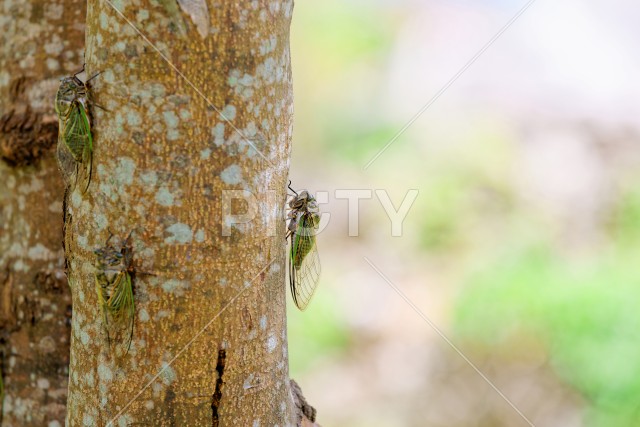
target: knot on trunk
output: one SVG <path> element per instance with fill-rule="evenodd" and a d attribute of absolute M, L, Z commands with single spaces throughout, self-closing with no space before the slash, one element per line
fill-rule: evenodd
<path fill-rule="evenodd" d="M 316 413 L 316 409 L 309 404 L 306 400 L 299 385 L 292 379 L 290 381 L 292 394 L 295 405 L 297 409 L 298 421 L 298 426 L 308 426 L 315 425 Z"/>

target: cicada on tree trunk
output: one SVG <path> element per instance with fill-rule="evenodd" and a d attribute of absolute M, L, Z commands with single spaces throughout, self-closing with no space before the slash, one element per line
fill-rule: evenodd
<path fill-rule="evenodd" d="M 133 278 L 135 272 L 133 266 L 133 253 L 130 234 L 119 248 L 109 244 L 112 236 L 107 240 L 105 247 L 95 250 L 96 262 L 95 284 L 98 300 L 102 313 L 103 322 L 109 346 L 111 347 L 112 343 L 123 350 L 119 355 L 126 354 L 129 350 L 132 342 L 135 314 L 135 306 L 133 288 Z"/>
<path fill-rule="evenodd" d="M 288 205 L 289 209 L 287 217 L 288 225 L 286 238 L 290 240 L 290 246 L 288 264 L 290 290 L 295 304 L 301 311 L 306 308 L 314 293 L 320 277 L 320 262 L 316 242 L 316 234 L 318 230 L 320 217 L 316 199 L 305 190 L 298 193 L 290 187 L 291 181 L 288 188 L 294 193 Z"/>
<path fill-rule="evenodd" d="M 89 81 L 97 76 L 95 75 L 85 83 L 76 76 L 84 71 L 84 66 L 82 70 L 70 77 L 62 78 L 55 100 L 55 110 L 59 120 L 59 125 L 57 151 L 58 164 L 67 185 L 72 192 L 79 183 L 82 194 L 87 191 L 91 178 L 93 154 L 93 142 L 90 121 L 90 96 Z"/>

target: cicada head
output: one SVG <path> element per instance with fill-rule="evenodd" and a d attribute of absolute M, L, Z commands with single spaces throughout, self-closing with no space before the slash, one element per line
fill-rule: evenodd
<path fill-rule="evenodd" d="M 96 256 L 96 263 L 99 269 L 120 270 L 122 271 L 129 270 L 132 260 L 132 249 L 130 243 L 131 235 L 122 243 L 120 248 L 117 248 L 107 242 L 107 246 L 93 251 Z"/>
<path fill-rule="evenodd" d="M 84 105 L 86 101 L 86 88 L 83 82 L 74 76 L 62 78 L 59 88 L 56 95 L 55 104 L 55 110 L 60 119 L 65 118 L 75 102 L 80 102 Z"/>
<path fill-rule="evenodd" d="M 97 264 L 99 268 L 110 268 L 115 269 L 123 264 L 125 258 L 122 252 L 110 246 L 108 247 L 94 250 L 94 254 L 96 255 L 97 259 Z"/>
<path fill-rule="evenodd" d="M 305 189 L 298 194 L 292 198 L 292 199 L 289 203 L 289 208 L 296 210 L 307 210 L 310 205 L 317 208 L 317 204 L 314 197 Z"/>

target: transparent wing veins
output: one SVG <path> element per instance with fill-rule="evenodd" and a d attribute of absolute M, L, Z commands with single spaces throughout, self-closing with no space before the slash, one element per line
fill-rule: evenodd
<path fill-rule="evenodd" d="M 305 309 L 313 296 L 318 284 L 321 271 L 321 266 L 316 243 L 315 232 L 315 227 L 304 227 L 305 221 L 303 220 L 297 230 L 291 234 L 291 247 L 289 257 L 289 278 L 292 297 L 297 307 L 301 310 Z"/>

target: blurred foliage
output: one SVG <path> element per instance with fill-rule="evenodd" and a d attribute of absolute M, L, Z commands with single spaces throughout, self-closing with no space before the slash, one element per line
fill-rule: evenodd
<path fill-rule="evenodd" d="M 527 245 L 508 245 L 498 254 L 490 254 L 482 267 L 470 275 L 459 299 L 456 311 L 455 327 L 459 336 L 470 342 L 505 351 L 508 343 L 512 345 L 518 335 L 534 333 L 548 343 L 550 361 L 558 375 L 582 394 L 588 405 L 586 424 L 595 427 L 626 427 L 640 424 L 640 319 L 637 311 L 640 298 L 640 200 L 638 192 L 623 195 L 614 215 L 611 227 L 612 245 L 593 254 L 576 258 L 566 256 L 548 242 L 533 242 Z"/>
<path fill-rule="evenodd" d="M 288 310 L 287 316 L 288 322 L 288 332 L 290 337 L 290 343 L 296 343 L 290 349 L 290 367 L 291 375 L 294 379 L 300 374 L 312 369 L 316 363 L 321 362 L 324 358 L 328 358 L 347 349 L 349 341 L 349 337 L 345 322 L 341 315 L 341 311 L 329 294 L 319 289 L 312 302 L 304 312 L 297 310 L 293 304 L 287 304 Z"/>
<path fill-rule="evenodd" d="M 510 116 L 483 101 L 468 114 L 455 103 L 446 110 L 447 100 L 466 79 L 462 79 L 384 154 L 384 160 L 363 173 L 362 166 L 404 126 L 410 115 L 395 114 L 400 99 L 389 94 L 394 88 L 390 75 L 404 20 L 410 20 L 415 5 L 406 3 L 329 0 L 320 4 L 296 3 L 291 36 L 295 103 L 295 117 L 292 171 L 324 185 L 350 185 L 353 177 L 374 180 L 390 189 L 419 188 L 420 194 L 407 219 L 406 229 L 416 231 L 402 237 L 409 250 L 400 252 L 397 241 L 390 247 L 369 237 L 376 234 L 364 226 L 360 244 L 410 268 L 422 262 L 442 267 L 442 276 L 431 279 L 444 289 L 463 276 L 454 308 L 454 328 L 460 340 L 494 351 L 507 352 L 520 362 L 524 350 L 516 348 L 519 341 L 542 343 L 559 378 L 582 395 L 587 404 L 584 424 L 595 427 L 625 427 L 640 425 L 640 319 L 637 309 L 640 293 L 640 191 L 627 190 L 599 202 L 606 211 L 602 225 L 582 248 L 560 240 L 565 219 L 549 219 L 546 211 L 525 198 L 522 181 L 526 178 L 519 143 L 523 141 L 522 127 L 541 126 L 534 117 Z M 318 293 L 304 314 L 292 308 L 288 313 L 291 376 L 297 378 L 318 368 L 337 365 L 349 360 L 356 337 L 337 294 L 342 284 L 338 266 L 325 265 Z M 348 426 L 363 417 L 357 406 L 344 410 Z M 349 269 L 359 269 L 354 253 L 340 253 Z M 402 406 L 400 398 L 384 402 L 385 413 Z M 367 404 L 378 405 L 373 386 L 365 391 Z M 569 122 L 566 126 L 587 144 L 589 139 Z M 437 88 L 425 69 L 423 84 Z M 392 425 L 385 419 L 378 425 Z"/>

